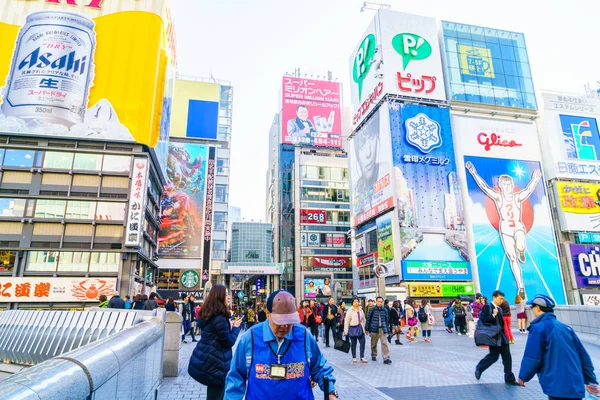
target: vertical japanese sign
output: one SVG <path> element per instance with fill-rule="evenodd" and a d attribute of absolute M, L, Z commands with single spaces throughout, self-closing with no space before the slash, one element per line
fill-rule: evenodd
<path fill-rule="evenodd" d="M 539 293 L 552 297 L 559 304 L 565 304 L 565 295 L 547 195 L 541 171 L 541 158 L 536 129 L 532 123 L 462 116 L 452 116 L 452 122 L 457 145 L 457 152 L 463 160 L 468 196 L 468 202 L 465 207 L 474 240 L 474 254 L 482 293 L 490 293 L 497 289 L 502 290 L 509 299 L 519 294 L 530 298 Z"/>
<path fill-rule="evenodd" d="M 391 146 L 389 128 L 389 115 L 387 106 L 385 103 L 361 128 L 351 141 L 350 164 L 352 191 L 352 226 L 357 226 L 390 210 L 393 206 L 392 167 L 391 160 Z"/>
<path fill-rule="evenodd" d="M 581 96 L 560 95 L 552 93 L 543 93 L 544 109 L 544 134 L 540 136 L 544 157 L 544 171 L 549 179 L 557 178 L 600 180 L 600 133 L 598 121 L 600 117 L 600 99 Z"/>
<path fill-rule="evenodd" d="M 397 274 L 394 261 L 394 250 L 392 228 L 392 214 L 391 212 L 377 218 L 376 222 L 377 226 L 377 241 L 378 263 L 378 267 L 382 269 L 382 273 L 381 276 L 392 276 Z M 379 263 L 379 259 L 383 259 L 383 264 Z"/>
<path fill-rule="evenodd" d="M 404 280 L 468 280 L 472 279 L 466 233 L 464 223 L 464 208 L 456 168 L 449 109 L 444 108 L 395 103 L 390 102 L 390 116 L 396 199 L 396 209 L 399 225 L 403 275 Z"/>
<path fill-rule="evenodd" d="M 134 161 L 129 198 L 126 232 L 125 237 L 125 246 L 132 247 L 140 247 L 143 234 L 143 226 L 145 215 L 145 205 L 147 194 L 148 170 L 148 158 L 136 157 Z"/>
<path fill-rule="evenodd" d="M 100 295 L 111 296 L 115 291 L 117 278 L 62 278 L 40 277 L 0 277 L 0 302 L 97 302 Z"/>
<path fill-rule="evenodd" d="M 213 213 L 214 191 L 215 164 L 216 162 L 216 148 L 210 147 L 207 167 L 206 184 L 205 210 L 204 239 L 204 244 L 202 266 L 202 288 L 209 279 L 209 275 L 211 259 L 210 257 L 211 251 L 212 227 Z"/>
<path fill-rule="evenodd" d="M 341 85 L 337 82 L 325 81 L 284 76 L 282 83 L 282 144 L 289 144 L 342 148 Z"/>
<path fill-rule="evenodd" d="M 600 232 L 600 184 L 596 183 L 578 182 L 565 182 L 557 181 L 554 188 L 560 225 L 562 231 L 577 231 Z"/>

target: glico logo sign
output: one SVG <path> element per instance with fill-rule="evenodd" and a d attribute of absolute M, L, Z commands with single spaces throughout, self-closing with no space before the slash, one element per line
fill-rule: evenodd
<path fill-rule="evenodd" d="M 491 136 L 484 132 L 482 132 L 477 135 L 477 140 L 480 145 L 484 146 L 485 151 L 490 151 L 491 147 L 497 146 L 500 147 L 520 147 L 523 145 L 513 140 L 502 139 L 501 136 L 491 132 Z"/>
<path fill-rule="evenodd" d="M 374 104 L 379 97 L 380 97 L 383 92 L 383 82 L 379 82 L 372 93 L 367 100 L 364 101 L 358 110 L 354 115 L 353 120 L 354 126 L 359 121 L 362 116 L 366 115 L 366 114 L 370 108 L 371 104 Z"/>
<path fill-rule="evenodd" d="M 89 0 L 90 2 L 84 7 L 99 9 L 101 9 L 101 5 L 103 1 L 104 0 Z M 77 1 L 89 1 L 87 0 L 64 0 L 67 5 L 76 6 L 78 6 Z M 46 0 L 46 3 L 60 4 L 64 1 L 62 0 Z"/>

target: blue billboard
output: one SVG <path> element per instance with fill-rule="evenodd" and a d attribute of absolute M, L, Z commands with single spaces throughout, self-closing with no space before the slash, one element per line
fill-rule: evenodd
<path fill-rule="evenodd" d="M 442 23 L 444 40 L 443 41 L 446 63 L 447 83 L 450 95 L 450 99 L 455 100 L 536 110 L 537 105 L 524 34 L 444 21 Z"/>
<path fill-rule="evenodd" d="M 188 105 L 186 137 L 206 139 L 217 139 L 217 134 L 219 111 L 219 102 L 190 99 Z"/>
<path fill-rule="evenodd" d="M 600 160 L 600 135 L 596 119 L 592 117 L 585 117 L 559 114 L 559 117 L 565 145 L 566 157 L 574 159 L 596 161 Z"/>
<path fill-rule="evenodd" d="M 466 233 L 464 223 L 464 210 L 456 168 L 449 109 L 390 102 L 389 106 L 396 199 L 395 205 L 399 223 L 403 280 L 471 280 L 471 274 Z"/>

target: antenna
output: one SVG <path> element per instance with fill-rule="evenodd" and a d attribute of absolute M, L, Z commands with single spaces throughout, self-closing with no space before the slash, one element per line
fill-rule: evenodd
<path fill-rule="evenodd" d="M 364 12 L 366 10 L 372 10 L 387 9 L 391 9 L 391 5 L 372 2 L 364 2 L 360 10 L 360 12 Z"/>

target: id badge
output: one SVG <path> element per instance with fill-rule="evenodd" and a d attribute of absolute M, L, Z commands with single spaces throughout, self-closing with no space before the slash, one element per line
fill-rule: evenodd
<path fill-rule="evenodd" d="M 271 364 L 270 371 L 270 377 L 273 379 L 281 380 L 286 379 L 286 375 L 287 367 L 286 365 L 276 364 Z"/>

